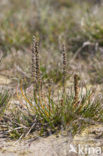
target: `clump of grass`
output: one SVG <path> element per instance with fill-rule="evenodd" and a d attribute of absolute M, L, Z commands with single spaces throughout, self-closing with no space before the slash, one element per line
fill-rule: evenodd
<path fill-rule="evenodd" d="M 103 120 L 103 109 L 101 105 L 101 101 L 97 96 L 95 100 L 94 101 L 93 92 L 89 91 L 87 91 L 85 95 L 79 95 L 79 101 L 77 106 L 75 102 L 75 97 L 74 93 L 71 92 L 69 95 L 65 93 L 65 96 L 62 96 L 62 100 L 60 95 L 56 101 L 54 96 L 53 98 L 50 88 L 47 93 L 47 94 L 42 96 L 34 95 L 33 99 L 28 99 L 27 95 L 22 94 L 23 97 L 26 96 L 26 101 L 28 105 L 27 105 L 26 109 L 16 108 L 16 111 L 13 111 L 13 114 L 11 118 L 11 127 L 10 135 L 13 136 L 17 137 L 26 136 L 30 133 L 37 131 L 40 136 L 47 136 L 57 132 L 61 132 L 61 125 L 63 130 L 69 131 L 72 126 L 72 135 L 73 135 L 79 131 L 82 127 L 83 126 L 91 123 L 88 121 L 93 121 L 93 123 L 98 122 L 102 122 Z M 80 124 L 79 120 L 82 120 L 83 122 L 84 123 Z"/>
<path fill-rule="evenodd" d="M 64 130 L 70 129 L 71 125 L 73 130 L 71 134 L 75 134 L 79 128 L 82 128 L 82 125 L 85 126 L 82 123 L 80 126 L 79 123 L 79 119 L 82 119 L 85 124 L 85 120 L 89 119 L 95 122 L 95 121 L 99 122 L 98 121 L 102 122 L 103 120 L 103 109 L 101 105 L 101 102 L 99 98 L 94 99 L 93 94 L 94 93 L 90 91 L 86 91 L 85 95 L 79 92 L 79 87 L 78 80 L 79 82 L 79 77 L 76 73 L 74 76 L 74 92 L 67 93 L 66 91 L 60 94 L 58 89 L 58 98 L 52 94 L 51 86 L 51 84 L 46 92 L 47 93 L 42 92 L 42 95 L 34 89 L 34 93 L 32 98 L 29 98 L 27 94 L 25 94 L 21 85 L 21 93 L 26 102 L 26 106 L 25 104 L 26 109 L 24 108 L 17 107 L 15 111 L 13 111 L 12 116 L 10 122 L 10 126 L 12 127 L 10 131 L 10 136 L 13 138 L 25 136 L 32 132 L 38 131 L 40 136 L 47 136 L 52 134 L 56 132 L 60 132 L 61 128 L 61 125 Z M 35 49 L 34 47 L 35 53 L 35 66 L 37 71 L 35 73 L 35 77 L 38 81 L 39 76 L 38 69 L 39 71 L 38 46 L 36 41 L 35 43 Z M 64 82 L 66 75 L 66 57 L 64 47 L 63 45 L 63 73 L 62 77 Z M 36 83 L 38 82 L 37 80 Z M 64 89 L 64 84 L 63 87 Z"/>

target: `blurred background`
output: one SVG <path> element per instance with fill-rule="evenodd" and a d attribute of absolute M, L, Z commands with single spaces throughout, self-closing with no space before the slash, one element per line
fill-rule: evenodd
<path fill-rule="evenodd" d="M 11 49 L 11 48 L 15 48 L 16 50 L 20 49 L 24 49 L 30 46 L 33 34 L 38 33 L 42 41 L 43 47 L 48 47 L 51 43 L 51 47 L 55 47 L 58 43 L 58 38 L 62 33 L 64 34 L 68 44 L 70 48 L 75 51 L 78 46 L 82 45 L 83 42 L 87 40 L 95 42 L 96 41 L 98 41 L 102 46 L 102 20 L 101 20 L 103 12 L 102 11 L 102 0 L 47 0 L 1 0 L 0 5 L 0 50 L 4 52 L 4 53 L 8 53 Z"/>

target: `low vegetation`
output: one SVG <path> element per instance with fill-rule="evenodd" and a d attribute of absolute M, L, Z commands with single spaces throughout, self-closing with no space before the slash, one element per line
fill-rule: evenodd
<path fill-rule="evenodd" d="M 30 0 L 22 1 L 10 0 L 8 4 L 2 4 L 3 12 L 0 21 L 1 36 L 0 39 L 0 46 L 2 58 L 1 67 L 1 74 L 10 77 L 13 83 L 9 84 L 14 88 L 15 92 L 12 92 L 13 97 L 11 95 L 11 91 L 0 92 L 0 124 L 1 128 L 6 127 L 6 133 L 10 138 L 15 139 L 26 137 L 30 134 L 36 133 L 40 136 L 47 136 L 53 134 L 58 134 L 64 131 L 73 135 L 80 132 L 83 128 L 89 124 L 103 121 L 103 111 L 102 100 L 94 90 L 95 84 L 102 84 L 103 66 L 102 60 L 103 42 L 102 38 L 103 34 L 102 22 L 101 18 L 103 13 L 102 10 L 102 6 L 94 6 L 86 1 L 81 3 L 82 7 L 81 9 L 79 2 L 62 0 L 40 1 L 28 1 Z M 15 104 L 15 99 L 13 105 L 11 104 L 12 98 L 17 98 L 20 102 Z M 36 34 L 33 38 L 32 48 L 30 48 L 32 34 Z M 82 77 L 85 82 L 89 83 L 81 85 L 82 81 Z M 89 90 L 88 84 L 92 86 Z M 69 88 L 67 85 L 69 82 Z"/>
<path fill-rule="evenodd" d="M 40 64 L 39 52 L 38 47 L 39 43 L 36 37 L 33 37 L 32 54 L 32 80 L 31 78 L 33 85 L 33 94 L 31 97 L 27 95 L 26 90 L 22 88 L 24 87 L 22 85 L 22 80 L 20 85 L 21 95 L 25 101 L 25 105 L 19 105 L 13 108 L 9 109 L 10 113 L 7 117 L 4 113 L 4 118 L 6 117 L 7 121 L 6 125 L 8 130 L 8 134 L 11 138 L 15 138 L 27 136 L 32 132 L 38 131 L 38 135 L 42 136 L 46 136 L 50 135 L 54 133 L 62 133 L 62 129 L 73 135 L 78 132 L 79 132 L 86 126 L 91 123 L 100 122 L 102 122 L 103 118 L 103 109 L 101 103 L 101 99 L 97 98 L 99 97 L 94 97 L 95 93 L 85 88 L 85 93 L 83 93 L 82 88 L 79 87 L 79 83 L 80 79 L 78 75 L 76 73 L 74 76 L 74 89 L 73 91 L 69 89 L 68 92 L 65 85 L 66 81 L 67 72 L 66 70 L 67 64 L 66 51 L 65 44 L 62 45 L 62 54 L 63 58 L 62 65 L 62 85 L 60 90 L 60 88 L 57 90 L 53 90 L 53 86 L 50 81 L 48 87 L 44 90 L 46 84 L 43 83 L 44 79 L 42 79 L 42 77 L 40 73 L 40 68 L 39 64 Z M 4 94 L 4 97 L 1 98 L 1 105 L 2 105 L 1 109 L 4 110 L 6 109 L 6 103 L 5 105 L 3 104 L 8 102 L 8 94 Z"/>

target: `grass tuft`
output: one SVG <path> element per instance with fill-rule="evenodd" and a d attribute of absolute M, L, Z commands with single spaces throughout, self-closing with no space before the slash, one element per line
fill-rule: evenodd
<path fill-rule="evenodd" d="M 61 130 L 65 130 L 69 132 L 72 126 L 72 135 L 73 135 L 83 127 L 90 123 L 90 121 L 97 122 L 102 122 L 103 120 L 103 109 L 101 103 L 101 101 L 98 97 L 94 98 L 94 93 L 91 91 L 86 90 L 86 93 L 80 93 L 79 82 L 79 77 L 76 73 L 74 76 L 74 92 L 67 93 L 66 88 L 64 84 L 62 85 L 63 91 L 63 92 L 59 91 L 62 89 L 53 90 L 52 86 L 49 79 L 49 85 L 48 89 L 45 90 L 47 91 L 42 91 L 42 95 L 40 90 L 35 90 L 40 81 L 39 77 L 40 71 L 39 67 L 38 46 L 38 42 L 35 38 L 35 43 L 33 43 L 34 48 L 32 49 L 33 57 L 35 53 L 35 75 L 36 83 L 33 89 L 33 97 L 29 97 L 26 92 L 22 87 L 22 83 L 20 88 L 22 97 L 24 98 L 25 102 L 26 103 L 24 107 L 20 107 L 20 106 L 16 107 L 15 110 L 10 110 L 12 111 L 11 116 L 8 127 L 10 128 L 9 133 L 9 134 L 12 138 L 16 138 L 20 137 L 27 136 L 32 132 L 38 131 L 39 135 L 42 136 L 47 136 L 53 134 L 57 132 L 61 132 Z M 66 78 L 66 58 L 65 47 L 63 44 L 63 70 L 62 77 L 65 84 Z M 82 119 L 82 123 L 78 122 Z M 34 61 L 34 59 L 31 60 Z"/>

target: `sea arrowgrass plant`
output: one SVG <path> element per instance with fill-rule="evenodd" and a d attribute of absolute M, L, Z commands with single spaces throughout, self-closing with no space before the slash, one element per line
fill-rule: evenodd
<path fill-rule="evenodd" d="M 71 127 L 72 125 L 73 132 L 72 134 L 76 133 L 79 127 L 80 129 L 79 121 L 81 118 L 85 124 L 87 120 L 89 124 L 89 120 L 102 122 L 103 120 L 103 109 L 101 105 L 101 102 L 99 98 L 94 99 L 93 94 L 93 92 L 87 90 L 85 94 L 79 93 L 79 77 L 76 73 L 74 76 L 74 92 L 66 93 L 65 89 L 66 89 L 65 83 L 66 79 L 66 52 L 64 44 L 63 45 L 62 53 L 63 63 L 63 76 L 62 74 L 63 80 L 63 93 L 59 93 L 59 89 L 54 91 L 54 95 L 52 95 L 52 91 L 51 90 L 52 86 L 50 85 L 47 91 L 45 88 L 46 91 L 42 93 L 42 97 L 39 91 L 35 90 L 35 86 L 40 85 L 40 74 L 39 57 L 38 46 L 38 42 L 36 39 L 32 41 L 36 43 L 33 43 L 33 50 L 32 48 L 33 58 L 35 55 L 35 66 L 34 64 L 35 69 L 35 73 L 36 85 L 34 82 L 34 93 L 32 98 L 28 98 L 30 97 L 28 95 L 24 93 L 22 86 L 21 87 L 21 93 L 26 102 L 26 106 L 25 104 L 26 109 L 22 108 L 18 108 L 13 114 L 15 113 L 16 114 L 12 116 L 11 124 L 14 128 L 10 133 L 12 137 L 14 132 L 19 137 L 23 135 L 26 136 L 31 132 L 38 131 L 41 136 L 53 134 L 54 133 L 61 130 L 61 125 L 64 130 Z M 34 58 L 31 60 L 34 61 Z M 58 99 L 57 96 L 57 92 L 58 94 Z M 77 125 L 74 123 L 78 123 Z M 56 91 L 56 96 L 55 94 Z M 81 126 L 82 128 L 82 123 Z"/>

